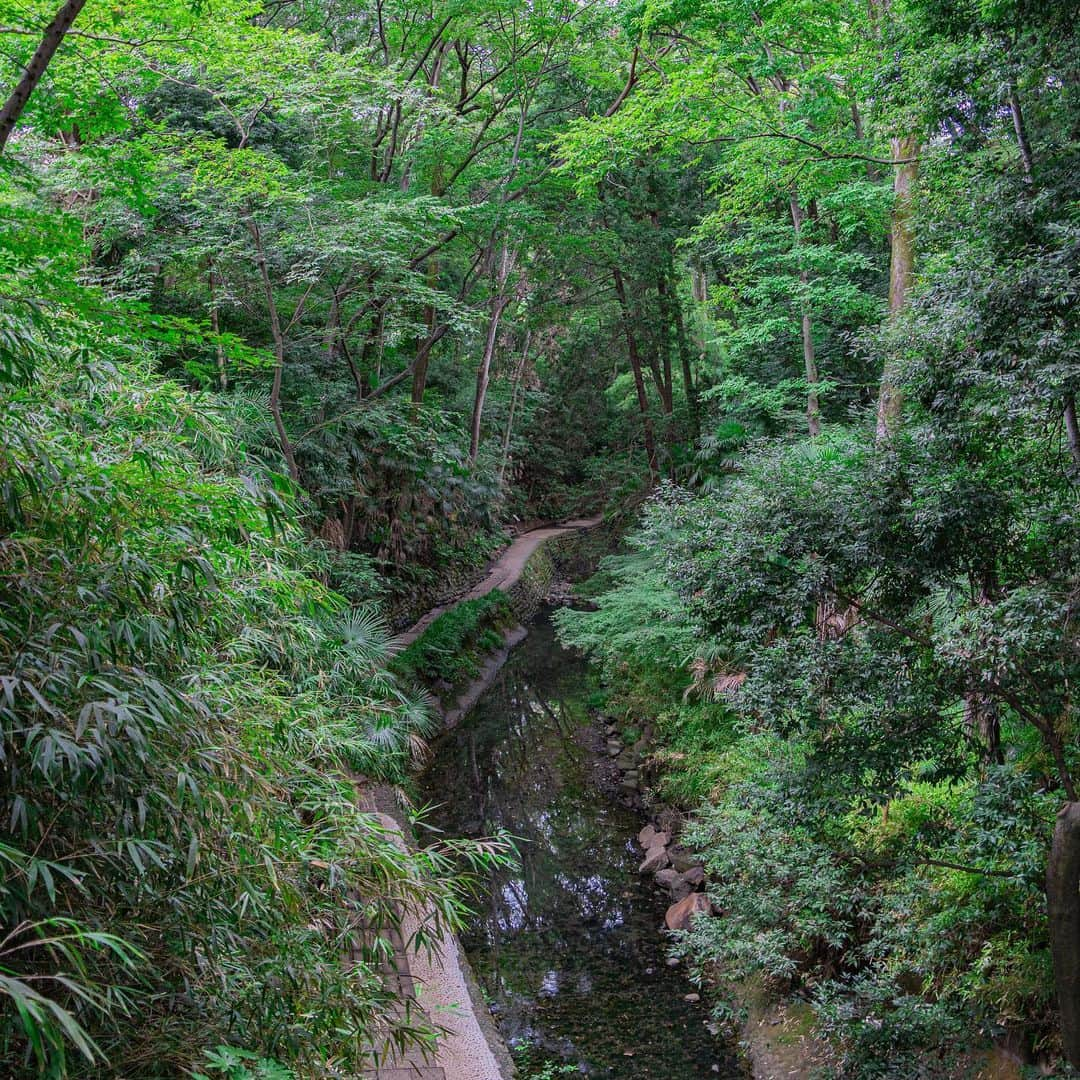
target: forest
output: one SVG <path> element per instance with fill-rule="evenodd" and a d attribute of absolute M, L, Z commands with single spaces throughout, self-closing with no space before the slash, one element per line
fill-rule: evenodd
<path fill-rule="evenodd" d="M 974 1047 L 1010 1046 L 1021 1077 L 1080 1071 L 1080 420 L 1080 9 L 1065 0 L 68 0 L 0 0 L 0 1075 L 307 1079 L 366 1075 L 381 1045 L 436 1047 L 441 1034 L 379 972 L 406 909 L 428 912 L 425 936 L 456 932 L 488 872 L 515 859 L 512 838 L 437 835 L 406 849 L 356 801 L 358 776 L 406 791 L 440 724 L 430 688 L 452 670 L 463 635 L 401 654 L 394 635 L 472 581 L 520 528 L 603 513 L 610 551 L 555 620 L 561 640 L 590 660 L 610 711 L 655 731 L 647 775 L 652 796 L 686 814 L 715 912 L 669 942 L 704 994 L 720 1032 L 736 1032 L 746 985 L 808 1008 L 835 1077 L 965 1077 Z M 358 925 L 368 929 L 355 963 L 342 961 Z"/>

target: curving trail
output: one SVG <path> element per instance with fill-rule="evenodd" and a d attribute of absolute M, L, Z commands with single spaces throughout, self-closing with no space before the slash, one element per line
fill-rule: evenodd
<path fill-rule="evenodd" d="M 569 533 L 591 529 L 599 525 L 603 519 L 602 514 L 590 518 L 574 519 L 554 525 L 538 527 L 518 536 L 496 559 L 481 582 L 460 597 L 428 612 L 411 627 L 396 639 L 402 649 L 415 641 L 439 616 L 462 600 L 474 599 L 487 594 L 497 588 L 507 590 L 518 581 L 528 560 L 541 544 L 551 538 Z"/>

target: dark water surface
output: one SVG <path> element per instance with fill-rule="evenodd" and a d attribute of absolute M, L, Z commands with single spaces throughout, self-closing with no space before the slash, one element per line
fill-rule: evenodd
<path fill-rule="evenodd" d="M 734 1077 L 742 1075 L 721 1041 L 708 1034 L 706 1007 L 682 999 L 695 989 L 679 970 L 667 967 L 661 926 L 667 898 L 650 880 L 637 876 L 640 854 L 633 839 L 644 821 L 616 802 L 598 780 L 602 757 L 586 711 L 588 669 L 584 661 L 559 647 L 545 612 L 531 623 L 529 637 L 517 648 L 493 685 L 463 722 L 434 745 L 433 763 L 422 779 L 425 798 L 440 805 L 433 822 L 452 835 L 479 836 L 503 827 L 520 839 L 521 870 L 497 874 L 463 943 L 506 1039 L 534 1045 L 533 1059 L 573 1063 L 590 1076 L 621 1080 Z"/>

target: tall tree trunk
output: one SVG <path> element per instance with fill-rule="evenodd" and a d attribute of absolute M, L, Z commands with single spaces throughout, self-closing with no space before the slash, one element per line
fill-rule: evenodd
<path fill-rule="evenodd" d="M 624 281 L 620 270 L 616 265 L 612 271 L 615 290 L 619 302 L 627 344 L 629 359 L 632 368 L 639 409 L 643 423 L 645 444 L 648 462 L 650 487 L 656 486 L 659 476 L 656 443 L 642 371 L 641 359 L 631 320 L 631 316 Z"/>
<path fill-rule="evenodd" d="M 503 440 L 499 474 L 499 484 L 501 489 L 503 484 L 509 457 L 509 451 L 517 402 L 528 356 L 531 339 L 531 330 L 527 329 L 522 353 L 513 382 L 506 427 Z"/>
<path fill-rule="evenodd" d="M 670 259 L 665 274 L 659 278 L 658 288 L 666 334 L 670 333 L 674 335 L 676 349 L 679 356 L 685 398 L 687 403 L 689 432 L 692 442 L 696 444 L 700 431 L 696 390 L 693 380 L 690 356 L 679 296 L 674 285 L 674 269 Z M 669 360 L 669 387 L 672 386 Z M 673 400 L 670 405 L 673 411 Z"/>
<path fill-rule="evenodd" d="M 704 267 L 696 259 L 691 265 L 691 287 L 692 299 L 697 303 L 706 303 L 709 297 L 708 280 Z"/>
<path fill-rule="evenodd" d="M 23 72 L 22 77 L 0 110 L 0 153 L 1 155 L 32 94 L 77 17 L 85 5 L 86 0 L 69 0 L 60 8 L 43 34 L 41 41 Z"/>
<path fill-rule="evenodd" d="M 681 303 L 677 292 L 673 297 L 673 308 L 677 346 L 679 354 L 690 423 L 690 432 L 695 444 L 700 437 L 700 408 L 695 380 L 693 374 L 690 350 Z"/>
<path fill-rule="evenodd" d="M 248 217 L 246 224 L 253 241 L 256 264 L 263 287 L 265 301 L 267 306 L 274 351 L 275 362 L 269 406 L 282 453 L 287 465 L 290 477 L 295 482 L 299 483 L 299 472 L 292 445 L 285 428 L 281 412 L 280 401 L 284 363 L 285 345 L 278 308 L 269 272 L 260 230 L 254 218 Z"/>
<path fill-rule="evenodd" d="M 801 334 L 805 374 L 808 388 L 806 409 L 808 432 L 811 437 L 817 437 L 820 433 L 820 406 L 817 388 L 819 384 L 819 376 L 813 339 L 813 330 L 808 297 L 804 296 L 801 306 Z M 801 243 L 803 219 L 802 212 L 797 193 L 792 191 L 789 198 L 790 209 L 795 237 L 796 247 Z M 809 279 L 807 271 L 801 268 L 799 278 L 805 293 L 808 289 Z"/>
<path fill-rule="evenodd" d="M 1015 75 L 1010 75 L 1007 86 L 1009 106 L 1021 159 L 1021 165 L 1026 180 L 1030 183 L 1033 177 L 1033 153 L 1027 131 Z"/>
<path fill-rule="evenodd" d="M 475 463 L 479 449 L 482 418 L 501 318 L 511 299 L 505 290 L 517 258 L 517 250 L 511 251 L 504 237 L 501 244 L 494 275 L 494 287 L 483 354 L 478 369 L 471 425 L 469 463 Z M 491 239 L 493 245 L 495 239 L 494 234 Z"/>
<path fill-rule="evenodd" d="M 412 375 L 411 400 L 414 406 L 422 404 L 425 388 L 431 348 L 429 344 L 436 327 L 437 315 L 434 305 L 429 304 L 425 308 L 425 324 L 427 328 L 427 336 L 424 343 L 420 344 L 413 364 Z M 428 261 L 427 276 L 427 285 L 434 290 L 438 282 L 439 266 L 437 258 L 433 257 Z"/>
<path fill-rule="evenodd" d="M 1047 867 L 1046 888 L 1050 943 L 1061 1023 L 1062 1040 L 1065 1057 L 1074 1068 L 1080 1069 L 1080 802 L 1070 801 L 1058 813 Z"/>
<path fill-rule="evenodd" d="M 914 136 L 892 139 L 891 150 L 895 164 L 891 238 L 889 297 L 889 312 L 892 319 L 905 307 L 914 269 L 914 233 L 912 215 L 912 194 L 918 171 L 918 145 Z M 881 380 L 877 410 L 876 435 L 879 442 L 889 439 L 899 426 L 902 410 L 902 395 L 894 365 L 887 361 Z"/>
<path fill-rule="evenodd" d="M 331 303 L 324 336 L 328 364 L 332 369 L 336 364 L 339 353 L 345 358 L 354 386 L 357 401 L 361 401 L 365 393 L 365 385 L 348 347 L 341 319 L 341 300 L 347 292 L 347 284 L 334 287 L 331 297 Z"/>
<path fill-rule="evenodd" d="M 430 344 L 425 347 L 421 345 L 413 365 L 411 399 L 414 406 L 422 404 L 425 388 L 431 348 Z M 443 60 L 448 42 L 440 41 L 436 54 L 432 71 L 428 78 L 428 95 L 434 97 L 438 89 L 443 67 Z M 430 188 L 432 198 L 439 199 L 445 194 L 446 174 L 442 160 L 435 162 L 432 169 Z M 426 276 L 428 287 L 433 290 L 437 288 L 441 262 L 435 254 L 428 259 Z M 437 315 L 434 306 L 429 304 L 425 309 L 425 321 L 428 331 L 427 342 L 431 342 L 436 329 Z M 402 180 L 402 191 L 408 191 L 411 172 L 411 164 L 406 167 Z"/>
<path fill-rule="evenodd" d="M 1068 445 L 1073 462 L 1076 467 L 1080 469 L 1080 428 L 1077 417 L 1075 398 L 1074 394 L 1070 393 L 1066 395 L 1064 407 L 1064 421 Z"/>
<path fill-rule="evenodd" d="M 219 308 L 216 289 L 217 277 L 212 258 L 208 263 L 208 283 L 210 298 L 210 315 L 211 327 L 216 339 L 215 343 L 217 364 L 219 389 L 223 391 L 227 390 L 228 383 L 227 378 L 225 351 L 220 338 L 220 329 Z"/>
<path fill-rule="evenodd" d="M 380 307 L 376 314 L 371 327 L 365 339 L 361 352 L 360 360 L 365 372 L 371 371 L 373 384 L 378 385 L 382 378 L 382 363 L 384 343 L 385 317 L 385 308 Z"/>
<path fill-rule="evenodd" d="M 656 331 L 648 336 L 648 362 L 658 393 L 661 406 L 663 439 L 666 450 L 666 461 L 669 477 L 674 480 L 677 443 L 674 421 L 674 404 L 670 333 L 671 327 L 667 312 L 666 284 L 662 274 L 657 277 L 658 304 L 660 315 Z"/>
<path fill-rule="evenodd" d="M 490 372 L 496 344 L 499 326 L 502 315 L 510 301 L 510 297 L 500 294 L 492 298 L 486 338 L 482 358 L 478 368 L 471 425 L 469 460 L 474 464 L 478 454 L 483 411 L 490 379 Z M 506 258 L 505 246 L 502 257 Z"/>
<path fill-rule="evenodd" d="M 414 406 L 422 405 L 424 388 L 426 384 L 426 375 L 432 349 L 445 335 L 449 328 L 448 323 L 441 323 L 432 328 L 425 339 L 419 345 L 411 368 L 412 382 L 412 402 Z M 402 375 L 409 372 L 408 367 Z M 368 397 L 375 396 L 373 391 Z"/>
<path fill-rule="evenodd" d="M 657 378 L 664 414 L 670 417 L 673 413 L 674 404 L 673 383 L 670 343 L 670 337 L 674 321 L 671 311 L 670 298 L 666 276 L 662 273 L 657 276 L 657 292 L 661 317 L 661 326 L 657 338 L 660 355 L 660 367 L 657 372 Z"/>

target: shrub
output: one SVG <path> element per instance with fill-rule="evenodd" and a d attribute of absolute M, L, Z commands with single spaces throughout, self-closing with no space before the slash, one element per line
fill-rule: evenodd
<path fill-rule="evenodd" d="M 354 773 L 401 776 L 428 724 L 427 710 L 387 672 L 388 636 L 377 615 L 351 610 L 309 572 L 314 562 L 296 522 L 288 482 L 245 456 L 212 403 L 141 371 L 137 344 L 87 319 L 56 315 L 46 341 L 31 321 L 14 315 L 4 345 L 26 360 L 0 387 L 5 422 L 0 431 L 0 810 L 11 832 L 0 856 L 0 913 L 9 932 L 0 954 L 0 1072 L 99 1075 L 105 1060 L 116 1073 L 184 1073 L 217 1043 L 244 1046 L 310 1077 L 335 1064 L 359 1068 L 379 1040 L 429 1040 L 432 1033 L 385 988 L 379 970 L 389 931 L 409 909 L 424 912 L 424 937 L 462 917 L 458 854 L 482 862 L 492 849 L 435 847 L 407 855 L 357 806 Z M 353 966 L 342 962 L 361 925 L 371 928 Z"/>

